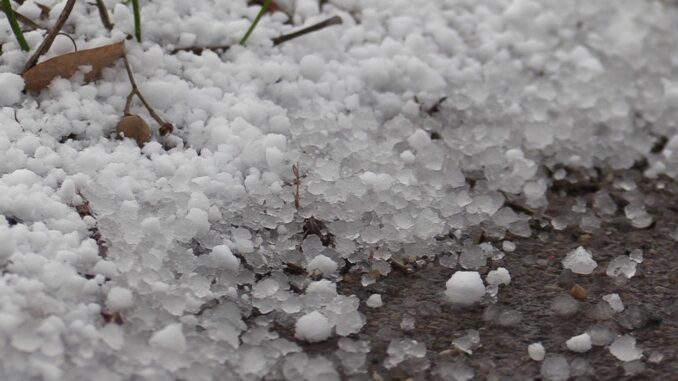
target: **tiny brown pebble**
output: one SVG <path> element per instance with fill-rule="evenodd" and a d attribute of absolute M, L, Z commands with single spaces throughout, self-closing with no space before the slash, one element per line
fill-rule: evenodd
<path fill-rule="evenodd" d="M 575 284 L 570 291 L 571 295 L 575 298 L 579 300 L 584 300 L 588 297 L 588 292 L 585 288 L 578 284 Z"/>
<path fill-rule="evenodd" d="M 135 140 L 140 148 L 151 140 L 152 134 L 151 130 L 147 123 L 139 115 L 124 115 L 116 127 L 116 133 L 119 138 L 130 138 Z"/>
<path fill-rule="evenodd" d="M 580 241 L 582 244 L 586 244 L 590 242 L 592 240 L 592 236 L 589 234 L 584 234 L 580 236 Z"/>

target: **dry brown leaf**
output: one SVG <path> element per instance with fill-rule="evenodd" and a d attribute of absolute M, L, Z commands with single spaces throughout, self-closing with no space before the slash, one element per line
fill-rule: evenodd
<path fill-rule="evenodd" d="M 153 136 L 150 128 L 146 122 L 139 115 L 124 115 L 116 127 L 116 132 L 119 138 L 130 138 L 135 140 L 139 147 L 143 147 L 144 144 L 149 142 Z"/>
<path fill-rule="evenodd" d="M 69 78 L 78 71 L 79 68 L 84 65 L 91 65 L 92 70 L 85 74 L 84 78 L 87 83 L 97 78 L 105 67 L 109 66 L 124 55 L 124 40 L 116 43 L 107 45 L 101 47 L 79 51 L 58 56 L 50 59 L 38 64 L 27 71 L 23 75 L 27 91 L 39 91 L 48 86 L 53 79 L 57 77 Z"/>

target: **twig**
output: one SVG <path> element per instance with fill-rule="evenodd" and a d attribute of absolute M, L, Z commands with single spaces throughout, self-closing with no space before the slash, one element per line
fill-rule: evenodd
<path fill-rule="evenodd" d="M 334 25 L 343 24 L 341 17 L 335 15 L 335 16 L 318 23 L 302 29 L 298 31 L 294 32 L 274 38 L 273 41 L 274 47 L 288 41 L 302 36 L 325 28 Z"/>
<path fill-rule="evenodd" d="M 77 44 L 75 40 L 68 34 L 63 32 L 59 32 L 58 35 L 62 35 L 66 37 L 71 40 L 72 43 L 74 47 L 74 51 L 77 52 L 78 50 Z"/>
<path fill-rule="evenodd" d="M 151 116 L 160 126 L 167 124 L 156 112 L 150 105 L 143 96 L 140 91 L 135 80 L 131 67 L 125 54 L 123 54 L 123 60 L 132 88 L 130 94 L 128 95 L 124 112 L 128 116 L 132 98 L 135 94 L 139 98 Z"/>
<path fill-rule="evenodd" d="M 51 29 L 46 37 L 28 61 L 25 66 L 23 71 L 24 73 L 33 67 L 37 62 L 40 56 L 48 51 L 57 35 L 60 31 L 66 22 L 74 6 L 76 0 L 68 0 L 63 10 L 59 16 L 53 28 Z"/>
<path fill-rule="evenodd" d="M 13 10 L 14 15 L 15 15 L 17 20 L 28 27 L 35 29 L 48 29 L 36 23 L 31 19 L 15 10 Z M 4 4 L 0 4 L 0 11 L 5 11 L 6 8 L 5 8 Z"/>
<path fill-rule="evenodd" d="M 301 183 L 299 171 L 298 164 L 293 164 L 292 167 L 293 173 L 295 177 L 295 178 L 294 182 L 296 187 L 294 197 L 294 204 L 297 211 L 300 207 L 300 185 Z"/>
<path fill-rule="evenodd" d="M 334 16 L 326 20 L 295 32 L 277 37 L 272 40 L 275 47 L 276 46 L 293 39 L 325 28 L 334 25 L 342 24 L 343 22 L 339 16 Z M 188 51 L 198 55 L 202 54 L 203 50 L 218 51 L 225 51 L 229 49 L 231 45 L 219 45 L 221 46 L 192 47 L 176 48 L 171 51 L 171 55 L 181 51 Z"/>
<path fill-rule="evenodd" d="M 25 39 L 17 21 L 17 16 L 10 4 L 9 0 L 2 0 L 3 9 L 7 17 L 13 33 L 22 50 L 29 51 L 30 47 Z"/>
<path fill-rule="evenodd" d="M 271 4 L 272 0 L 265 0 L 263 5 L 252 24 L 251 24 L 246 33 L 240 41 L 240 45 L 244 45 L 265 13 L 266 13 Z"/>
<path fill-rule="evenodd" d="M 98 10 L 102 23 L 105 27 L 109 31 L 113 29 L 113 24 L 111 23 L 109 15 L 106 7 L 102 0 L 96 0 L 95 4 Z"/>

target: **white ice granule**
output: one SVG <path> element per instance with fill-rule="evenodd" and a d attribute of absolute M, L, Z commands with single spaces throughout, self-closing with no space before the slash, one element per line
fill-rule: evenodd
<path fill-rule="evenodd" d="M 328 319 L 324 315 L 317 311 L 313 311 L 299 318 L 296 323 L 295 328 L 295 335 L 297 338 L 311 342 L 319 342 L 327 339 L 331 335 L 332 327 Z"/>
<path fill-rule="evenodd" d="M 116 286 L 109 291 L 106 301 L 106 307 L 112 311 L 118 311 L 130 308 L 133 304 L 133 295 L 131 290 Z"/>
<path fill-rule="evenodd" d="M 320 271 L 324 275 L 328 275 L 332 274 L 336 272 L 338 267 L 337 263 L 330 258 L 324 255 L 320 254 L 315 257 L 311 260 L 307 266 L 307 270 L 310 271 L 316 270 Z"/>
<path fill-rule="evenodd" d="M 0 96 L 0 106 L 9 106 L 18 102 L 21 98 L 21 93 L 24 87 L 24 81 L 22 77 L 16 74 L 12 73 L 2 72 L 0 75 Z"/>
<path fill-rule="evenodd" d="M 181 323 L 168 324 L 165 328 L 164 328 L 154 333 L 149 340 L 149 344 L 153 347 L 176 352 L 183 353 L 186 349 L 186 340 L 183 333 Z"/>
<path fill-rule="evenodd" d="M 232 253 L 231 249 L 226 245 L 218 245 L 213 248 L 210 254 L 210 257 L 215 265 L 232 271 L 236 271 L 240 264 L 240 260 L 234 255 Z"/>
<path fill-rule="evenodd" d="M 636 339 L 629 335 L 624 335 L 622 336 L 618 336 L 610 346 L 609 349 L 611 354 L 621 361 L 627 362 L 637 360 L 642 357 L 642 351 L 636 347 Z"/>
<path fill-rule="evenodd" d="M 572 351 L 581 353 L 589 351 L 592 347 L 591 338 L 587 333 L 583 333 L 583 334 L 573 337 L 567 340 L 566 345 L 568 349 Z"/>
<path fill-rule="evenodd" d="M 480 301 L 485 294 L 485 287 L 479 273 L 475 271 L 456 271 L 447 282 L 445 294 L 450 301 L 455 304 L 466 306 L 474 304 Z"/>
<path fill-rule="evenodd" d="M 374 308 L 378 308 L 382 306 L 383 305 L 382 298 L 380 294 L 372 294 L 367 298 L 366 302 L 365 302 L 368 307 Z"/>
<path fill-rule="evenodd" d="M 511 278 L 509 271 L 505 267 L 500 267 L 495 270 L 490 271 L 486 277 L 487 283 L 491 285 L 510 284 Z"/>
<path fill-rule="evenodd" d="M 575 273 L 580 274 L 591 274 L 597 266 L 596 260 L 593 260 L 591 253 L 582 247 L 581 246 L 567 254 L 567 256 L 563 259 L 562 263 L 564 268 L 568 269 Z"/>
<path fill-rule="evenodd" d="M 546 353 L 544 348 L 542 344 L 537 342 L 538 343 L 533 343 L 529 345 L 528 346 L 528 353 L 530 358 L 535 361 L 542 361 L 544 358 Z"/>

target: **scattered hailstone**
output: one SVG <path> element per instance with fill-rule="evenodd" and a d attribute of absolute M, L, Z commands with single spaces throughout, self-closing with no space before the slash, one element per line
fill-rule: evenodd
<path fill-rule="evenodd" d="M 382 306 L 383 304 L 382 299 L 380 294 L 371 294 L 366 301 L 366 305 L 371 308 L 378 308 Z"/>
<path fill-rule="evenodd" d="M 388 369 L 392 368 L 404 361 L 408 359 L 420 359 L 425 357 L 427 351 L 425 344 L 412 339 L 402 338 L 397 338 L 391 340 L 387 349 L 388 357 L 385 361 L 385 367 Z"/>
<path fill-rule="evenodd" d="M 610 346 L 609 349 L 611 354 L 621 361 L 627 362 L 637 360 L 642 357 L 642 350 L 636 348 L 636 339 L 629 335 L 624 335 L 622 336 L 618 336 Z"/>
<path fill-rule="evenodd" d="M 591 338 L 592 344 L 598 346 L 605 346 L 611 344 L 614 340 L 616 335 L 615 332 L 608 327 L 603 325 L 591 325 L 586 331 Z"/>
<path fill-rule="evenodd" d="M 603 298 L 610 306 L 615 312 L 621 312 L 624 310 L 624 306 L 622 301 L 619 295 L 615 293 L 611 294 L 610 294 L 603 296 Z"/>
<path fill-rule="evenodd" d="M 515 251 L 516 247 L 516 245 L 514 242 L 510 241 L 503 241 L 502 244 L 502 250 L 508 253 Z"/>
<path fill-rule="evenodd" d="M 213 248 L 210 254 L 211 259 L 215 265 L 232 271 L 236 271 L 239 267 L 240 263 L 239 259 L 234 255 L 232 253 L 231 249 L 226 245 L 218 245 Z"/>
<path fill-rule="evenodd" d="M 510 283 L 511 279 L 510 273 L 505 267 L 500 267 L 495 270 L 490 271 L 486 277 L 486 280 L 489 285 L 499 285 L 501 284 L 506 285 Z"/>
<path fill-rule="evenodd" d="M 132 292 L 128 289 L 116 286 L 111 289 L 108 294 L 106 301 L 106 306 L 109 310 L 114 311 L 120 311 L 132 307 L 133 303 L 133 296 Z"/>
<path fill-rule="evenodd" d="M 480 301 L 485 294 L 486 290 L 480 275 L 477 271 L 456 271 L 446 283 L 446 289 L 445 294 L 452 303 L 464 306 L 470 306 Z"/>
<path fill-rule="evenodd" d="M 452 345 L 459 350 L 469 355 L 473 354 L 473 350 L 477 348 L 480 344 L 480 340 L 479 331 L 472 329 L 468 330 L 466 335 L 455 339 L 452 341 Z"/>
<path fill-rule="evenodd" d="M 664 359 L 664 355 L 661 352 L 655 351 L 651 353 L 648 359 L 648 361 L 649 363 L 658 364 Z"/>
<path fill-rule="evenodd" d="M 614 278 L 621 277 L 628 279 L 632 278 L 635 275 L 636 271 L 637 262 L 631 260 L 629 256 L 625 255 L 620 255 L 615 258 L 608 264 L 607 271 L 607 275 Z"/>
<path fill-rule="evenodd" d="M 575 336 L 566 341 L 566 345 L 568 349 L 575 352 L 582 353 L 589 351 L 592 347 L 591 337 L 586 333 L 580 334 L 582 335 Z"/>
<path fill-rule="evenodd" d="M 565 268 L 570 270 L 575 273 L 580 274 L 591 274 L 597 266 L 596 260 L 593 260 L 591 253 L 586 250 L 581 246 L 576 249 L 572 251 L 563 259 L 562 263 Z"/>
<path fill-rule="evenodd" d="M 472 367 L 461 361 L 458 360 L 454 362 L 443 362 L 437 365 L 432 371 L 432 375 L 437 377 L 442 380 L 457 381 L 466 381 L 474 379 L 474 371 Z"/>
<path fill-rule="evenodd" d="M 540 342 L 536 342 L 529 345 L 528 346 L 528 354 L 531 359 L 535 361 L 541 361 L 544 359 L 545 355 L 545 349 L 541 343 Z"/>
<path fill-rule="evenodd" d="M 328 319 L 324 315 L 317 311 L 313 311 L 299 318 L 296 323 L 295 328 L 295 335 L 298 339 L 305 340 L 309 342 L 319 342 L 325 340 L 330 337 L 332 328 Z"/>
<path fill-rule="evenodd" d="M 337 263 L 328 257 L 324 255 L 318 255 L 309 262 L 306 269 L 310 272 L 316 270 L 320 271 L 324 275 L 330 275 L 336 272 L 338 267 Z"/>
<path fill-rule="evenodd" d="M 404 314 L 404 315 L 400 324 L 401 329 L 404 331 L 410 331 L 414 330 L 416 322 L 415 318 L 412 315 L 408 314 Z"/>
<path fill-rule="evenodd" d="M 540 373 L 545 381 L 564 381 L 570 379 L 570 368 L 569 364 L 567 360 L 564 356 L 560 355 L 548 355 L 543 361 L 540 369 Z"/>
<path fill-rule="evenodd" d="M 630 253 L 629 256 L 631 260 L 637 263 L 642 263 L 643 261 L 643 250 L 641 249 L 635 248 L 637 249 L 633 249 Z"/>
<path fill-rule="evenodd" d="M 559 295 L 558 295 L 552 300 L 550 308 L 556 315 L 561 316 L 568 316 L 574 314 L 578 310 L 579 306 L 579 302 L 575 299 L 569 294 L 564 293 Z"/>
<path fill-rule="evenodd" d="M 153 347 L 181 353 L 186 350 L 186 341 L 182 331 L 182 323 L 176 323 L 174 324 L 170 324 L 161 330 L 154 333 L 149 340 L 149 344 Z"/>

